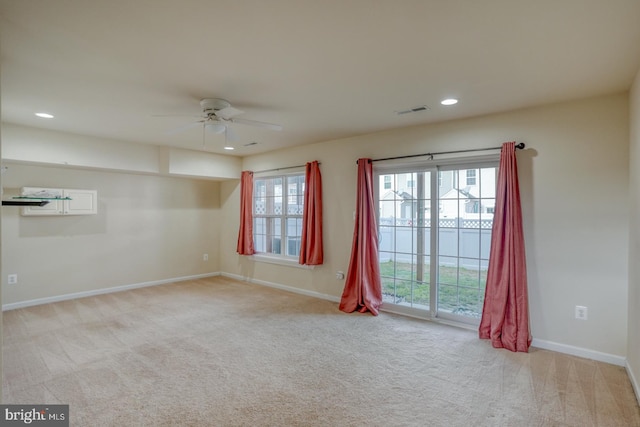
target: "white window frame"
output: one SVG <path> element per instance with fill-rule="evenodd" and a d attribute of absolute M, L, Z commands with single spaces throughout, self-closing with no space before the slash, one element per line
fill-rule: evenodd
<path fill-rule="evenodd" d="M 379 176 L 387 174 L 396 174 L 418 172 L 432 172 L 430 191 L 431 197 L 430 201 L 431 227 L 430 233 L 433 236 L 430 241 L 430 265 L 437 267 L 430 270 L 430 308 L 426 310 L 386 303 L 385 311 L 442 321 L 460 325 L 479 325 L 479 320 L 458 315 L 438 312 L 437 308 L 438 294 L 437 278 L 438 274 L 437 269 L 439 253 L 438 243 L 439 227 L 439 212 L 441 177 L 439 172 L 454 169 L 460 170 L 465 169 L 480 169 L 488 167 L 496 167 L 496 172 L 499 165 L 499 154 L 493 155 L 435 160 L 428 160 L 423 162 L 407 163 L 374 164 L 374 194 L 376 206 L 380 206 Z M 457 180 L 458 174 L 454 174 L 454 187 Z M 379 209 L 377 209 L 377 221 L 379 225 Z"/>
<path fill-rule="evenodd" d="M 294 219 L 301 223 L 304 209 L 305 172 L 303 170 L 282 174 L 274 174 L 254 177 L 254 192 L 252 196 L 253 227 L 254 229 L 254 244 L 256 248 L 256 252 L 252 258 L 259 261 L 270 263 L 304 267 L 298 264 L 299 252 L 299 244 L 295 255 L 288 255 L 289 237 L 287 230 L 289 219 Z M 256 192 L 258 188 L 257 182 L 261 180 L 273 180 L 275 179 L 281 179 L 282 185 L 279 192 L 274 189 L 273 197 L 279 198 L 281 202 L 281 212 L 278 214 L 256 213 Z M 255 221 L 262 218 L 269 219 L 279 219 L 280 235 L 280 253 L 258 251 L 258 236 L 263 236 L 267 239 L 272 238 L 277 238 L 276 234 L 256 234 L 258 228 Z M 302 178 L 302 189 L 296 189 L 296 194 L 292 194 L 290 190 L 288 179 L 294 177 Z M 288 208 L 294 198 L 298 198 L 301 202 L 299 212 L 295 214 L 290 213 Z M 294 236 L 300 240 L 302 236 Z"/>

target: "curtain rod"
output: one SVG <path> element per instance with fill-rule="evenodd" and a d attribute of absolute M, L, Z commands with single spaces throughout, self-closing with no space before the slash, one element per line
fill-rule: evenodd
<path fill-rule="evenodd" d="M 471 149 L 450 151 L 420 154 L 392 157 L 376 159 L 372 159 L 371 162 L 382 161 L 400 159 L 417 157 L 430 156 L 432 159 L 434 155 L 451 154 L 482 151 L 497 150 L 502 148 L 501 146 L 499 147 L 486 148 L 476 149 Z M 526 144 L 522 142 L 515 145 L 515 149 L 524 149 Z"/>
<path fill-rule="evenodd" d="M 261 173 L 277 171 L 289 169 L 300 168 L 307 166 L 304 164 L 302 165 L 291 166 L 278 168 L 263 170 L 257 171 L 253 171 L 254 175 L 256 173 Z M 320 161 L 319 163 L 318 161 L 318 165 L 321 165 Z"/>

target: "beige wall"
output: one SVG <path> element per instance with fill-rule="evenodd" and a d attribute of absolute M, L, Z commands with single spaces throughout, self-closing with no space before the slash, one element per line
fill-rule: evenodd
<path fill-rule="evenodd" d="M 630 127 L 630 196 L 631 212 L 630 220 L 629 271 L 628 325 L 627 367 L 633 382 L 637 397 L 640 403 L 640 344 L 640 267 L 637 262 L 640 257 L 640 70 L 630 91 L 630 116 L 631 120 Z"/>
<path fill-rule="evenodd" d="M 513 140 L 526 142 L 528 149 L 518 154 L 525 231 L 526 235 L 532 334 L 540 342 L 547 342 L 625 357 L 627 352 L 628 242 L 628 170 L 629 121 L 627 93 L 433 125 L 403 129 L 306 146 L 244 158 L 243 169 L 258 170 L 302 164 L 318 159 L 323 165 L 325 265 L 312 270 L 306 270 L 251 261 L 234 253 L 238 224 L 239 188 L 237 180 L 221 184 L 222 216 L 225 226 L 221 231 L 221 271 L 255 280 L 274 283 L 336 297 L 341 295 L 344 282 L 335 279 L 336 270 L 347 271 L 353 228 L 353 213 L 355 202 L 356 160 L 361 157 L 377 158 L 435 151 L 499 146 L 501 142 Z M 589 320 L 574 320 L 575 305 L 588 306 Z"/>
<path fill-rule="evenodd" d="M 241 160 L 237 157 L 180 149 L 133 143 L 80 135 L 3 123 L 2 130 L 4 141 L 2 148 L 2 160 L 21 163 L 74 167 L 121 172 L 190 177 L 220 180 L 237 178 L 240 174 Z"/>
<path fill-rule="evenodd" d="M 215 272 L 220 271 L 218 262 L 220 203 L 220 183 L 213 181 L 54 167 L 47 167 L 4 162 L 9 169 L 3 176 L 5 196 L 17 195 L 23 186 L 94 189 L 98 191 L 98 215 L 51 217 L 26 217 L 19 214 L 21 208 L 5 206 L 2 210 L 2 302 L 8 304 L 57 296 Z M 6 285 L 6 275 L 10 273 L 18 273 L 18 285 Z M 209 254 L 209 262 L 204 262 L 202 256 L 205 252 Z"/>
<path fill-rule="evenodd" d="M 2 316 L 0 316 L 0 384 L 3 380 L 3 376 L 2 349 L 3 335 L 4 335 L 3 331 Z M 0 199 L 2 195 L 3 182 L 2 179 L 2 173 L 0 173 Z M 0 279 L 0 308 L 3 302 L 2 298 L 2 294 L 1 289 L 4 288 Z M 2 141 L 3 137 L 1 127 L 0 128 L 0 153 L 2 146 Z M 1 261 L 0 263 L 0 278 L 4 277 L 4 272 L 2 268 Z M 0 242 L 2 234 L 1 228 L 2 220 L 2 215 L 0 215 Z M 0 261 L 2 258 L 2 247 L 1 242 L 0 244 Z M 0 123 L 2 118 L 2 112 L 0 107 Z M 4 402 L 3 401 L 2 396 L 0 396 L 0 403 Z M 0 76 L 1 74 L 1 65 L 0 67 Z"/>
<path fill-rule="evenodd" d="M 20 217 L 18 207 L 2 208 L 2 275 L 4 304 L 200 274 L 222 272 L 338 298 L 345 282 L 335 279 L 335 271 L 347 271 L 351 245 L 356 175 L 355 160 L 363 156 L 375 158 L 436 151 L 498 146 L 503 141 L 515 140 L 527 143 L 528 149 L 518 154 L 527 249 L 532 332 L 536 340 L 603 353 L 628 359 L 636 373 L 639 366 L 637 328 L 638 286 L 628 289 L 628 282 L 638 283 L 636 270 L 628 271 L 628 249 L 631 245 L 631 259 L 636 259 L 638 237 L 634 235 L 629 246 L 629 106 L 627 93 L 432 125 L 408 128 L 305 146 L 244 158 L 243 169 L 259 170 L 303 164 L 314 159 L 323 163 L 325 264 L 312 270 L 255 262 L 235 254 L 238 224 L 238 180 L 216 181 L 160 176 L 155 172 L 188 175 L 191 169 L 176 166 L 194 160 L 184 154 L 154 157 L 147 148 L 135 147 L 141 159 L 128 168 L 139 173 L 146 163 L 153 171 L 140 174 L 123 171 L 105 172 L 94 168 L 112 169 L 129 150 L 124 146 L 105 158 L 113 163 L 94 165 L 89 147 L 82 158 L 75 157 L 78 167 L 24 165 L 25 148 L 14 143 L 38 144 L 32 129 L 16 129 L 7 149 L 16 159 L 4 159 L 10 169 L 3 177 L 5 190 L 16 195 L 22 185 L 98 189 L 100 214 L 90 217 Z M 634 88 L 633 153 L 638 158 L 638 82 Z M 208 164 L 193 163 L 197 174 L 215 174 L 225 169 L 214 165 L 222 159 L 212 158 Z M 574 305 L 586 305 L 589 310 L 589 321 L 574 320 Z M 61 137 L 42 134 L 70 154 L 82 146 L 66 147 Z M 19 284 L 10 288 L 6 283 L 7 273 L 18 273 Z M 239 159 L 231 158 L 229 163 L 240 171 Z M 209 253 L 210 262 L 202 262 L 202 253 Z M 637 174 L 630 181 L 637 188 Z"/>

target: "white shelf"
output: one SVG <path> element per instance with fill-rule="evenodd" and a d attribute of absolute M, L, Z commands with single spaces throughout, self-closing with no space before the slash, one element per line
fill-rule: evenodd
<path fill-rule="evenodd" d="M 28 187 L 24 187 L 22 190 L 23 201 L 44 201 L 49 202 L 43 205 L 31 205 L 23 206 L 22 211 L 22 216 L 50 216 L 73 215 L 92 215 L 97 214 L 97 190 L 69 189 L 59 189 Z M 39 194 L 52 195 L 56 197 L 38 197 Z"/>

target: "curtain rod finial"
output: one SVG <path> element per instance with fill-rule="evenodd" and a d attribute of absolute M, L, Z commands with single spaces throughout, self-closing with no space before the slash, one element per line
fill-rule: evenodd
<path fill-rule="evenodd" d="M 515 145 L 516 150 L 517 149 L 524 149 L 525 147 L 525 143 L 521 142 Z"/>

